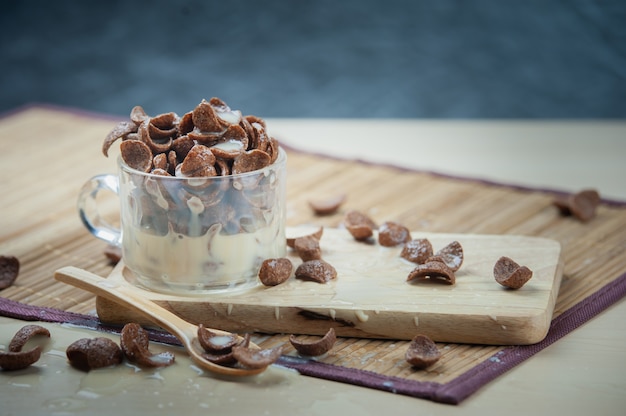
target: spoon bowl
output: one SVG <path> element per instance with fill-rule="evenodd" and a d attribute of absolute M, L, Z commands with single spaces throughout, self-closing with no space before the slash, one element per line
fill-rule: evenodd
<path fill-rule="evenodd" d="M 207 360 L 201 355 L 203 351 L 197 339 L 198 326 L 184 320 L 173 313 L 142 297 L 125 286 L 110 282 L 100 276 L 76 267 L 65 267 L 56 271 L 54 276 L 56 280 L 90 292 L 114 302 L 126 308 L 133 310 L 174 335 L 181 343 L 187 351 L 192 361 L 201 368 L 214 373 L 230 376 L 250 376 L 263 372 L 267 367 L 251 369 L 247 368 L 222 366 Z M 230 332 L 204 327 L 215 334 L 229 336 Z M 260 349 L 256 344 L 250 343 L 250 348 Z M 244 339 L 239 336 L 240 340 Z"/>

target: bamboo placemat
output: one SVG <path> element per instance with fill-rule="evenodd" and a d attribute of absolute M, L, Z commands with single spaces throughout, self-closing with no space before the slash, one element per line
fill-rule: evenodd
<path fill-rule="evenodd" d="M 486 383 L 566 334 L 623 296 L 626 291 L 626 208 L 619 202 L 603 201 L 594 219 L 588 223 L 561 216 L 552 203 L 557 192 L 516 187 L 327 157 L 300 152 L 290 148 L 288 152 L 288 225 L 316 224 L 331 228 L 339 225 L 346 211 L 356 209 L 368 212 L 376 221 L 395 220 L 414 230 L 448 233 L 513 234 L 552 238 L 561 242 L 565 267 L 550 334 L 542 343 L 525 347 L 507 347 L 453 344 L 438 344 L 444 355 L 438 363 L 424 371 L 413 370 L 404 360 L 407 341 L 340 338 L 330 354 L 313 362 L 287 357 L 280 362 L 306 374 L 443 402 L 458 403 Z M 21 163 L 10 159 L 25 149 L 34 151 L 29 159 L 36 168 L 1 187 L 4 209 L 0 243 L 0 254 L 18 255 L 22 265 L 17 283 L 0 293 L 3 298 L 0 313 L 24 319 L 54 320 L 51 311 L 60 310 L 81 315 L 60 315 L 80 317 L 96 326 L 94 296 L 56 281 L 51 277 L 56 269 L 70 264 L 107 277 L 113 266 L 104 255 L 105 245 L 90 235 L 81 225 L 75 210 L 75 200 L 79 187 L 89 178 L 88 174 L 106 173 L 100 169 L 107 165 L 98 151 L 102 139 L 115 122 L 112 118 L 61 109 L 34 107 L 9 114 L 0 121 L 0 135 L 3 145 L 3 162 L 17 170 Z M 348 200 L 336 215 L 316 217 L 308 206 L 309 199 L 345 192 Z M 257 335 L 254 340 L 265 347 L 288 343 L 287 335 Z M 45 172 L 55 172 L 53 179 L 43 180 Z M 47 146 L 36 140 L 44 136 Z M 16 140 L 5 146 L 8 136 Z"/>

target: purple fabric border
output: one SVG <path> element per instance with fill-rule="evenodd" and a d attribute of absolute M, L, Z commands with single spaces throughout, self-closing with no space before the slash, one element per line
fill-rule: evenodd
<path fill-rule="evenodd" d="M 507 347 L 447 383 L 420 382 L 380 374 L 369 371 L 342 367 L 297 357 L 284 356 L 278 361 L 279 365 L 296 370 L 304 375 L 425 399 L 448 404 L 458 404 L 485 385 L 560 339 L 626 296 L 626 273 L 616 279 L 581 301 L 554 319 L 547 336 L 543 341 L 532 345 Z M 122 327 L 104 324 L 95 316 L 79 314 L 51 308 L 28 305 L 5 298 L 0 297 L 0 315 L 21 320 L 63 323 L 118 334 Z M 170 334 L 163 331 L 149 329 L 151 341 L 180 345 L 177 339 Z"/>

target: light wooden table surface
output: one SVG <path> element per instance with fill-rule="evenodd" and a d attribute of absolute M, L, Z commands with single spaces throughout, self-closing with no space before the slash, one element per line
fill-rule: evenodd
<path fill-rule="evenodd" d="M 213 391 L 208 391 L 206 406 L 187 408 L 184 403 L 185 388 L 196 385 L 184 377 L 159 380 L 151 379 L 137 385 L 120 387 L 102 385 L 90 375 L 78 380 L 61 366 L 32 374 L 26 379 L 19 379 L 0 373 L 1 414 L 110 414 L 109 404 L 121 414 L 208 414 L 212 408 L 227 409 L 232 413 L 285 414 L 412 414 L 454 415 L 519 414 L 623 415 L 626 405 L 626 302 L 621 301 L 580 328 L 489 384 L 457 406 L 448 405 L 287 373 L 283 370 L 274 370 L 257 384 L 243 388 L 236 383 L 221 380 L 212 385 Z M 595 187 L 607 198 L 626 200 L 626 122 L 423 121 L 403 120 L 317 120 L 269 119 L 268 124 L 272 133 L 284 143 L 297 148 L 339 157 L 355 158 L 413 168 L 529 186 L 574 191 L 584 187 Z M 24 322 L 0 317 L 0 333 L 8 334 Z M 56 327 L 60 337 L 74 338 L 87 331 L 76 328 Z M 98 151 L 84 156 L 97 170 L 106 166 Z M 0 136 L 0 150 L 16 149 L 10 137 Z M 153 383 L 168 386 L 167 396 L 154 397 Z M 76 391 L 76 384 L 95 387 L 89 390 Z M 59 130 L 71 128 L 70 123 L 60 123 Z M 92 391 L 93 397 L 84 397 L 85 391 Z M 100 397 L 95 391 L 108 392 Z"/>

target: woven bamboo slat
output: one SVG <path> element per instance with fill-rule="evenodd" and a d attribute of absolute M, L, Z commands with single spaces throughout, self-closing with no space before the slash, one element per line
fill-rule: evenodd
<path fill-rule="evenodd" d="M 555 317 L 626 272 L 626 208 L 607 204 L 600 205 L 596 218 L 586 224 L 560 215 L 551 203 L 555 195 L 539 190 L 525 190 L 507 186 L 463 180 L 401 169 L 322 157 L 290 150 L 288 164 L 288 225 L 315 223 L 329 227 L 339 226 L 343 213 L 350 209 L 363 210 L 379 221 L 396 220 L 413 229 L 428 232 L 492 234 L 517 234 L 555 239 L 562 243 L 565 268 L 555 310 Z M 0 232 L 0 253 L 18 256 L 22 265 L 19 278 L 14 285 L 2 291 L 1 296 L 22 302 L 83 313 L 94 314 L 94 296 L 54 281 L 53 272 L 60 267 L 72 265 L 106 277 L 113 267 L 103 254 L 105 245 L 88 234 L 80 222 L 75 207 L 75 199 L 78 191 L 87 178 L 99 173 L 114 171 L 114 161 L 100 155 L 100 142 L 115 122 L 109 119 L 34 107 L 4 119 L 0 125 L 0 152 L 5 170 L 14 174 L 0 182 L 2 213 Z M 338 341 L 334 350 L 320 360 L 328 363 L 421 381 L 446 382 L 492 356 L 504 347 L 454 344 L 439 344 L 443 358 L 427 371 L 413 371 L 404 364 L 404 352 L 408 342 L 345 338 Z M 338 215 L 317 218 L 308 207 L 308 200 L 337 192 L 347 193 L 348 198 Z M 287 335 L 259 335 L 254 336 L 257 343 L 270 346 L 288 342 Z"/>

